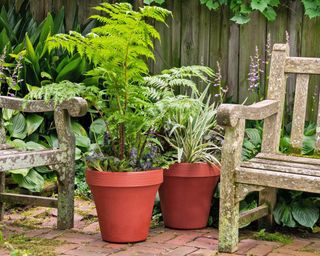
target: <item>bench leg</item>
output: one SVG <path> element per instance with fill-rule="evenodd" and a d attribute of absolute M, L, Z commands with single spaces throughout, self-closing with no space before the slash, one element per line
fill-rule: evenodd
<path fill-rule="evenodd" d="M 5 192 L 5 172 L 0 172 L 0 193 Z M 4 216 L 5 205 L 4 202 L 0 202 L 0 221 L 3 220 Z"/>
<path fill-rule="evenodd" d="M 75 167 L 73 162 L 67 165 L 60 165 L 58 170 L 58 213 L 57 228 L 62 230 L 67 229 L 73 228 L 74 224 L 74 179 Z"/>
<path fill-rule="evenodd" d="M 274 225 L 273 212 L 274 209 L 276 204 L 277 194 L 277 189 L 271 188 L 265 188 L 265 189 L 259 192 L 259 203 L 260 205 L 265 204 L 267 204 L 269 208 L 269 214 L 258 221 L 259 223 L 259 228 L 262 229 L 266 229 L 270 231 L 272 231 Z"/>
<path fill-rule="evenodd" d="M 224 252 L 231 253 L 237 250 L 238 245 L 239 227 L 239 203 L 235 199 L 235 191 L 234 187 L 231 183 L 227 182 L 224 185 L 222 181 L 220 184 L 220 202 L 219 225 L 219 252 Z"/>

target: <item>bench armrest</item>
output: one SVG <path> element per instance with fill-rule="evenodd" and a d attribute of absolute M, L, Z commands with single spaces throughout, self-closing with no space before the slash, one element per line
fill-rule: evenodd
<path fill-rule="evenodd" d="M 73 117 L 77 117 L 84 116 L 87 112 L 87 102 L 83 98 L 79 97 L 75 97 L 71 99 L 65 101 L 57 105 L 53 101 L 35 100 L 27 100 L 19 98 L 4 96 L 0 96 L 0 108 L 5 108 L 17 110 L 24 112 L 36 113 L 41 112 L 51 112 L 57 109 L 64 109 L 68 111 L 69 115 Z"/>
<path fill-rule="evenodd" d="M 224 126 L 228 126 L 235 127 L 239 119 L 254 120 L 261 120 L 278 113 L 279 109 L 279 102 L 274 100 L 265 100 L 248 106 L 236 104 L 223 104 L 219 106 L 217 114 L 217 121 L 219 125 Z"/>

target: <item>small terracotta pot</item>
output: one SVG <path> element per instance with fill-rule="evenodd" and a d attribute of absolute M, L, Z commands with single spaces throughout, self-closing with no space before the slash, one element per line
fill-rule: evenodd
<path fill-rule="evenodd" d="M 120 243 L 137 242 L 146 240 L 149 230 L 153 207 L 156 193 L 160 185 L 163 181 L 163 169 L 138 172 L 101 172 L 87 169 L 86 174 L 86 180 L 91 190 L 96 207 L 98 216 L 102 239 L 111 242 Z"/>
<path fill-rule="evenodd" d="M 220 174 L 220 167 L 216 166 L 212 166 L 206 163 L 177 163 L 172 165 L 169 169 L 164 171 L 164 181 L 159 190 L 161 207 L 165 226 L 170 228 L 181 229 L 198 229 L 206 227 L 208 220 L 212 199 L 213 193 L 218 182 Z"/>

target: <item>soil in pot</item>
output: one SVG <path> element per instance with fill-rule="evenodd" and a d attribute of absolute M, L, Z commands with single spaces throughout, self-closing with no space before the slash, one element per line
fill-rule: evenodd
<path fill-rule="evenodd" d="M 220 167 L 208 165 L 207 163 L 176 163 L 167 170 L 164 171 L 164 181 L 159 190 L 161 207 L 165 226 L 170 228 L 181 229 L 198 229 L 206 227 L 208 220 L 213 194 L 220 177 Z"/>
<path fill-rule="evenodd" d="M 163 169 L 138 172 L 101 172 L 90 170 L 86 170 L 86 178 L 87 182 L 90 187 L 96 207 L 98 216 L 102 239 L 109 242 L 121 243 L 138 242 L 146 240 L 149 230 L 153 207 L 156 193 L 163 180 Z"/>

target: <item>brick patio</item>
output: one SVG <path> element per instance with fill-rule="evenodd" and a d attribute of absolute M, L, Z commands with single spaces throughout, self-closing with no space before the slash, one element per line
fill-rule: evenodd
<path fill-rule="evenodd" d="M 95 209 L 92 203 L 77 199 L 76 204 L 75 226 L 74 230 L 64 231 L 55 230 L 56 219 L 56 210 L 43 208 L 31 208 L 27 210 L 13 210 L 6 214 L 5 220 L 2 224 L 2 230 L 6 239 L 11 235 L 18 234 L 31 239 L 42 239 L 45 241 L 55 242 L 49 255 L 75 255 L 79 256 L 84 255 L 95 255 L 99 256 L 106 255 L 124 256 L 137 255 L 149 256 L 156 255 L 185 256 L 183 255 L 198 256 L 221 255 L 259 255 L 279 256 L 284 255 L 307 256 L 320 255 L 320 237 L 315 235 L 311 236 L 307 239 L 295 238 L 293 243 L 285 245 L 276 242 L 262 241 L 255 240 L 251 238 L 250 233 L 242 234 L 243 238 L 240 243 L 239 250 L 234 254 L 217 254 L 217 246 L 218 230 L 209 228 L 201 230 L 185 231 L 168 229 L 161 227 L 152 228 L 146 242 L 134 244 L 113 244 L 101 241 L 97 222 Z M 0 247 L 0 255 L 10 255 L 9 251 Z M 46 255 L 44 254 L 35 254 L 32 255 Z"/>

